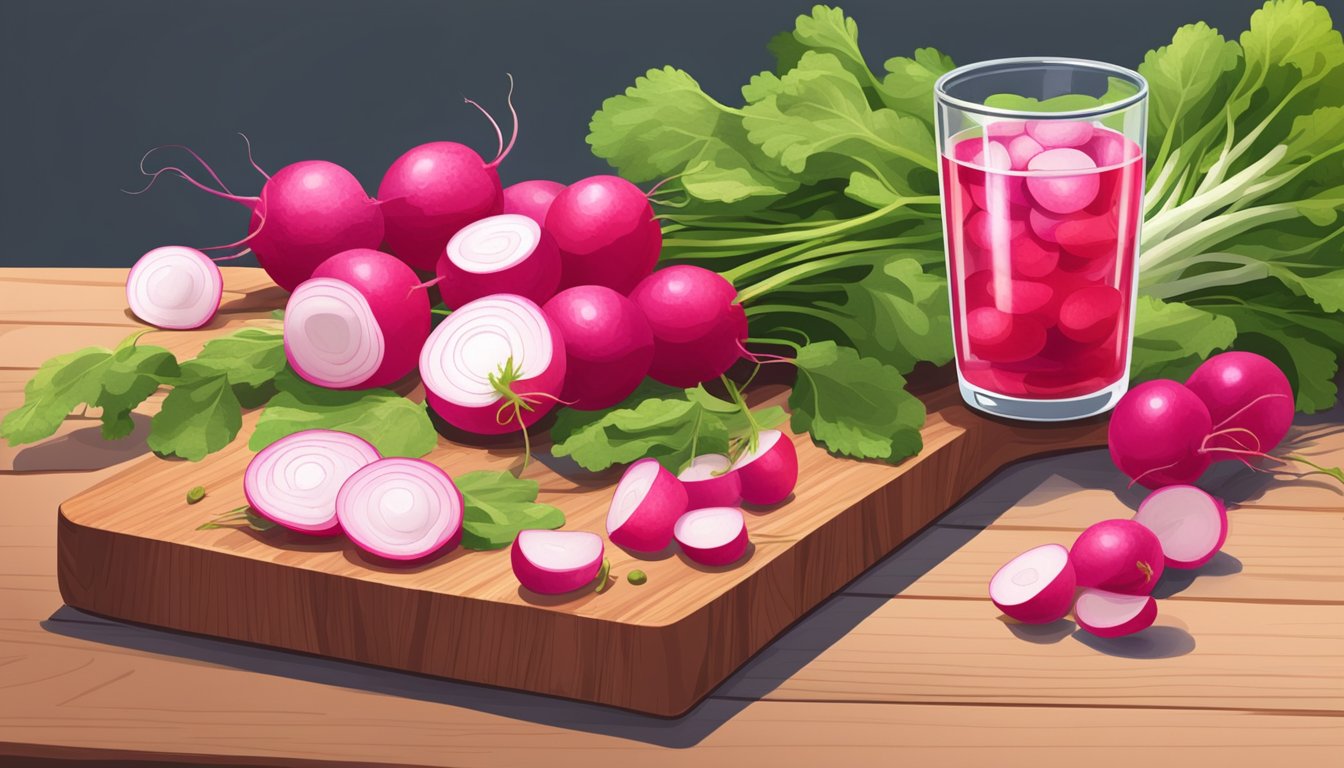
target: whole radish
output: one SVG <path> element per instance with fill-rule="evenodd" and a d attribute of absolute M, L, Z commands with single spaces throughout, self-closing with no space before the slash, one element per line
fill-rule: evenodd
<path fill-rule="evenodd" d="M 561 288 L 583 285 L 603 285 L 624 294 L 630 292 L 638 282 L 652 272 L 661 251 L 662 234 L 646 194 L 633 184 L 617 176 L 599 175 L 580 180 L 561 191 L 552 202 L 546 216 L 545 227 L 554 237 L 561 251 L 563 264 Z"/>
<path fill-rule="evenodd" d="M 655 350 L 649 376 L 662 383 L 684 389 L 717 378 L 728 370 L 742 355 L 747 337 L 747 320 L 732 284 L 719 274 L 697 266 L 677 265 L 660 270 L 643 279 L 629 295 L 645 316 L 654 335 Z"/>
<path fill-rule="evenodd" d="M 1178 382 L 1160 379 L 1146 382 L 1128 391 L 1116 406 L 1111 416 L 1108 432 L 1108 443 L 1111 456 L 1116 466 L 1137 483 L 1153 489 L 1167 485 L 1193 483 L 1211 464 L 1210 455 L 1203 450 L 1205 438 L 1211 433 L 1212 422 L 1207 408 L 1198 396 Z"/>
<path fill-rule="evenodd" d="M 1236 351 L 1219 354 L 1207 360 L 1194 371 L 1184 385 L 1207 406 L 1212 422 L 1212 431 L 1204 447 L 1216 461 L 1250 458 L 1270 452 L 1284 439 L 1291 425 L 1295 408 L 1292 389 L 1285 374 L 1268 358 L 1249 352 Z"/>
<path fill-rule="evenodd" d="M 570 288 L 555 295 L 542 308 L 558 328 L 565 344 L 567 367 L 561 399 L 577 410 L 598 410 L 616 405 L 634 392 L 648 372 L 654 355 L 654 339 L 645 316 L 630 299 L 604 286 L 589 285 Z"/>
<path fill-rule="evenodd" d="M 1148 595 L 1160 578 L 1165 566 L 1165 558 L 1160 541 L 1153 531 L 1135 520 L 1111 519 L 1094 524 L 1081 533 L 1069 551 L 1069 559 L 1073 566 L 1078 586 L 1095 588 L 1123 594 L 1136 595 Z"/>
<path fill-rule="evenodd" d="M 515 214 L 527 216 L 540 224 L 544 225 L 547 214 L 555 198 L 565 189 L 565 185 L 550 180 L 528 180 L 513 184 L 503 189 L 502 198 L 502 212 L 506 214 Z"/>

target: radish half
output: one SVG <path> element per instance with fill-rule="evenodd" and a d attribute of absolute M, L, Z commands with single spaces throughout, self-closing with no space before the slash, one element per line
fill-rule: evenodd
<path fill-rule="evenodd" d="M 128 274 L 126 288 L 128 306 L 137 318 L 155 327 L 174 330 L 197 328 L 206 324 L 214 317 L 222 298 L 223 282 L 219 267 L 202 252 L 185 246 L 164 246 L 150 251 L 139 259 Z"/>
<path fill-rule="evenodd" d="M 367 552 L 386 559 L 404 561 L 425 558 L 457 542 L 461 534 L 464 504 L 461 494 L 447 474 L 438 466 L 419 459 L 385 458 L 373 462 L 355 472 L 341 487 L 336 499 L 336 511 L 341 526 L 354 543 Z"/>
<path fill-rule="evenodd" d="M 741 479 L 739 474 L 731 470 L 733 464 L 727 456 L 715 454 L 697 456 L 678 476 L 687 493 L 689 510 L 711 507 L 729 507 L 738 505 L 741 500 Z"/>
<path fill-rule="evenodd" d="M 419 367 L 429 405 L 449 424 L 475 434 L 500 434 L 529 426 L 548 413 L 559 400 L 567 366 L 563 342 L 557 328 L 535 303 L 521 296 L 499 294 L 475 300 L 456 310 L 433 330 L 420 355 Z"/>
<path fill-rule="evenodd" d="M 733 507 L 710 507 L 687 512 L 677 520 L 674 527 L 675 538 L 686 556 L 697 563 L 709 566 L 723 566 L 738 561 L 745 553 L 749 540 L 744 515 L 741 509 Z"/>
<path fill-rule="evenodd" d="M 1034 548 L 1017 556 L 999 569 L 989 583 L 989 594 L 994 605 L 1006 615 L 1019 621 L 1034 624 L 1050 623 L 1064 617 L 1073 605 L 1076 582 L 1076 575 L 1067 549 L 1058 544 L 1049 544 Z"/>
<path fill-rule="evenodd" d="M 553 239 L 531 217 L 515 214 L 502 214 L 481 219 L 462 228 L 448 241 L 445 252 L 437 262 L 438 287 L 446 307 L 455 309 L 473 300 L 497 293 L 510 293 L 522 296 L 540 304 L 553 295 L 559 282 L 561 268 L 559 251 Z"/>
<path fill-rule="evenodd" d="M 678 479 L 653 459 L 646 458 L 636 462 L 627 469 L 616 487 L 608 512 L 606 523 L 608 535 L 612 542 L 628 550 L 647 553 L 660 551 L 670 545 L 677 520 L 687 509 L 687 492 Z"/>
<path fill-rule="evenodd" d="M 798 475 L 798 461 L 795 447 L 791 439 L 778 430 L 762 430 L 759 434 L 757 451 L 744 453 L 733 466 L 733 470 L 740 478 L 742 500 L 749 504 L 766 506 L 776 504 L 787 498 L 795 487 Z"/>
<path fill-rule="evenodd" d="M 272 443 L 256 454 L 246 468 L 243 481 L 244 493 L 250 507 L 265 518 L 292 530 L 319 535 L 336 534 L 340 529 L 336 509 L 337 495 L 345 481 L 357 471 L 381 458 L 376 449 L 362 438 L 344 432 L 315 429 L 291 434 Z"/>
<path fill-rule="evenodd" d="M 1161 544 L 1166 566 L 1179 569 L 1197 568 L 1209 562 L 1224 544 L 1228 531 L 1228 521 L 1225 507 L 1223 503 L 1197 487 L 1184 485 L 1162 487 L 1144 499 L 1133 519 L 1153 531 Z"/>
<path fill-rule="evenodd" d="M 1083 589 L 1074 604 L 1075 619 L 1081 628 L 1099 637 L 1109 638 L 1133 634 L 1148 628 L 1154 623 L 1157 613 L 1157 604 L 1155 599 L 1147 595 L 1124 595 L 1097 589 Z"/>
<path fill-rule="evenodd" d="M 604 545 L 601 537 L 594 533 L 578 531 L 525 530 L 519 533 L 511 547 L 511 563 L 514 574 L 525 588 L 540 594 L 561 594 L 573 591 L 592 583 L 597 576 L 603 561 Z"/>

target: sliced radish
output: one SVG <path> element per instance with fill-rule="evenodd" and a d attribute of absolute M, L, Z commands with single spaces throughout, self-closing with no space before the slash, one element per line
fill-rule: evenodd
<path fill-rule="evenodd" d="M 749 540 L 744 515 L 741 509 L 733 507 L 708 507 L 687 512 L 676 521 L 673 534 L 685 555 L 693 561 L 706 566 L 723 566 L 738 561 L 745 553 Z"/>
<path fill-rule="evenodd" d="M 1095 128 L 1091 123 L 1079 121 L 1041 120 L 1033 120 L 1026 123 L 1026 133 L 1046 147 L 1077 147 L 1085 145 L 1094 136 Z"/>
<path fill-rule="evenodd" d="M 1079 586 L 1094 588 L 1131 595 L 1148 595 L 1160 578 L 1165 566 L 1165 559 L 1161 545 L 1156 535 L 1145 526 L 1133 520 L 1109 519 L 1089 526 L 1078 537 L 1070 550 L 1070 558 L 1075 569 Z"/>
<path fill-rule="evenodd" d="M 1027 178 L 1026 185 L 1036 203 L 1050 213 L 1067 214 L 1082 210 L 1094 200 L 1099 190 L 1099 176 L 1094 172 L 1089 172 L 1097 166 L 1087 154 L 1069 147 L 1045 150 L 1031 158 L 1027 170 L 1045 172 L 1041 175 L 1034 175 Z M 1075 174 L 1061 173 L 1076 170 L 1085 172 Z"/>
<path fill-rule="evenodd" d="M 687 509 L 687 492 L 678 479 L 653 459 L 646 458 L 636 462 L 627 469 L 617 485 L 608 511 L 606 523 L 608 535 L 612 542 L 628 550 L 647 553 L 660 551 L 668 546 L 673 536 L 673 528 L 677 520 Z"/>
<path fill-rule="evenodd" d="M 1081 628 L 1099 637 L 1108 638 L 1133 634 L 1148 628 L 1154 623 L 1157 613 L 1157 601 L 1148 595 L 1124 595 L 1097 589 L 1083 589 L 1074 604 L 1075 619 Z"/>
<path fill-rule="evenodd" d="M 1179 569 L 1197 568 L 1209 562 L 1225 542 L 1229 527 L 1224 503 L 1196 487 L 1187 485 L 1172 485 L 1156 490 L 1144 499 L 1133 519 L 1153 531 L 1161 543 L 1166 566 Z"/>
<path fill-rule="evenodd" d="M 999 569 L 989 582 L 990 599 L 1005 615 L 1026 623 L 1038 624 L 1049 623 L 1065 617 L 1072 606 L 1076 582 L 1075 570 L 1069 558 L 1069 550 L 1058 544 L 1049 544 L 1034 548 L 1017 556 Z"/>
<path fill-rule="evenodd" d="M 341 487 L 336 499 L 336 509 L 340 525 L 355 544 L 366 551 L 386 559 L 404 561 L 425 558 L 460 540 L 463 518 L 463 498 L 449 476 L 438 466 L 419 459 L 385 458 L 373 462 L 355 472 Z"/>
<path fill-rule="evenodd" d="M 380 458 L 376 449 L 362 438 L 344 432 L 316 429 L 295 433 L 279 439 L 257 453 L 247 466 L 243 481 L 244 493 L 250 507 L 259 514 L 285 527 L 305 533 L 321 535 L 338 533 L 340 529 L 336 511 L 337 495 L 344 482 L 357 471 Z"/>
<path fill-rule="evenodd" d="M 453 310 L 473 300 L 497 293 L 509 293 L 525 297 L 540 305 L 554 294 L 560 279 L 561 264 L 559 250 L 551 236 L 532 218 L 518 214 L 503 214 L 485 218 L 469 224 L 452 237 L 437 264 L 438 286 L 445 305 Z"/>
<path fill-rule="evenodd" d="M 164 246 L 150 251 L 142 256 L 131 269 L 127 277 L 126 290 L 128 305 L 137 318 L 156 327 L 175 330 L 197 328 L 206 324 L 214 317 L 222 298 L 223 282 L 219 267 L 202 252 L 185 246 Z"/>
<path fill-rule="evenodd" d="M 540 594 L 561 594 L 573 591 L 592 583 L 597 576 L 603 561 L 604 545 L 601 537 L 594 533 L 578 531 L 525 530 L 519 533 L 511 547 L 511 563 L 514 574 L 525 588 Z"/>
<path fill-rule="evenodd" d="M 798 462 L 796 449 L 791 439 L 778 430 L 761 430 L 756 451 L 744 453 L 733 466 L 734 473 L 740 476 L 742 499 L 748 504 L 766 506 L 779 503 L 791 494 L 796 484 L 798 475 Z"/>
<path fill-rule="evenodd" d="M 741 500 L 741 480 L 739 474 L 732 471 L 732 462 L 727 456 L 716 454 L 697 456 L 678 476 L 687 493 L 689 510 L 711 507 L 736 506 Z"/>

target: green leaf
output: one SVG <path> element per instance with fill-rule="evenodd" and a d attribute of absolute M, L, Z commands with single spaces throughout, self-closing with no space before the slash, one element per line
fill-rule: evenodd
<path fill-rule="evenodd" d="M 78 405 L 95 403 L 101 391 L 102 372 L 111 360 L 112 351 L 102 348 L 91 347 L 47 360 L 25 386 L 25 400 L 22 406 L 6 415 L 0 426 L 0 432 L 12 446 L 35 442 L 54 434 L 67 415 Z"/>
<path fill-rule="evenodd" d="M 193 461 L 197 461 L 229 444 L 241 429 L 241 407 L 225 376 L 221 375 L 212 378 L 198 379 L 175 386 L 165 399 L 160 411 L 152 420 L 147 443 L 150 448 L 161 455 L 174 455 Z"/>
<path fill-rule="evenodd" d="M 1163 378 L 1183 380 L 1206 358 L 1216 350 L 1228 348 L 1237 337 L 1237 326 L 1230 320 L 1182 303 L 1160 301 L 1148 296 L 1140 296 L 1136 305 L 1135 335 L 1131 366 L 1131 378 L 1135 381 Z"/>
<path fill-rule="evenodd" d="M 455 483 L 464 499 L 463 548 L 475 550 L 497 549 L 511 545 L 519 531 L 533 529 L 554 529 L 564 526 L 565 517 L 562 511 L 554 506 L 537 503 L 538 485 L 536 481 L 520 479 L 507 472 L 476 471 L 457 477 Z"/>
<path fill-rule="evenodd" d="M 102 409 L 102 437 L 109 440 L 124 438 L 132 433 L 135 428 L 130 413 L 165 383 L 175 380 L 180 372 L 175 356 L 165 348 L 154 346 L 124 346 L 115 351 L 102 370 L 102 388 L 94 405 Z"/>
<path fill-rule="evenodd" d="M 937 79 L 954 68 L 953 60 L 936 49 L 931 47 L 917 49 L 913 58 L 897 57 L 886 60 L 884 67 L 888 74 L 884 77 L 879 92 L 883 102 L 886 106 L 914 116 L 928 124 L 933 125 L 933 88 Z"/>
<path fill-rule="evenodd" d="M 792 427 L 794 432 L 809 432 L 816 441 L 834 453 L 860 458 L 878 458 L 895 463 L 917 454 L 922 448 L 921 428 L 927 415 L 923 403 L 905 390 L 905 380 L 898 370 L 870 358 L 861 358 L 855 350 L 827 341 L 802 346 L 796 358 L 799 373 L 789 404 L 793 414 Z"/>
<path fill-rule="evenodd" d="M 846 298 L 839 304 L 819 300 L 816 305 L 834 311 L 836 324 L 841 328 L 861 356 L 875 358 L 904 372 L 909 371 L 919 361 L 931 361 L 938 366 L 950 362 L 952 355 L 951 325 L 946 280 L 940 276 L 924 272 L 917 260 L 884 254 L 886 258 L 877 263 L 866 278 L 842 286 Z"/>
<path fill-rule="evenodd" d="M 249 448 L 258 451 L 280 438 L 307 429 L 329 429 L 347 432 L 363 438 L 375 446 L 383 456 L 421 457 L 437 446 L 437 435 L 424 406 L 413 402 L 392 391 L 378 388 L 352 391 L 327 389 L 306 382 L 287 369 L 275 379 L 280 392 L 268 403 L 249 442 Z"/>
<path fill-rule="evenodd" d="M 231 384 L 259 387 L 271 381 L 286 368 L 286 358 L 283 343 L 283 333 L 278 330 L 258 328 L 246 328 L 228 336 L 208 341 L 196 357 L 182 364 L 183 375 L 189 378 L 206 378 L 221 374 L 226 375 Z"/>
<path fill-rule="evenodd" d="M 1240 48 L 1235 42 L 1227 41 L 1215 30 L 1201 22 L 1179 28 L 1168 45 L 1149 52 L 1137 69 L 1149 83 L 1149 127 L 1148 143 L 1151 157 L 1162 163 L 1170 153 L 1195 137 L 1213 120 L 1220 117 L 1227 95 L 1235 84 L 1240 61 Z"/>

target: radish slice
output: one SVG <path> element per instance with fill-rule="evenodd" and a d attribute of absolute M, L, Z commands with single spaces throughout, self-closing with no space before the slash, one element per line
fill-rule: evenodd
<path fill-rule="evenodd" d="M 749 504 L 766 506 L 776 504 L 787 498 L 795 487 L 798 475 L 798 463 L 796 449 L 791 439 L 778 430 L 762 430 L 759 434 L 757 451 L 744 453 L 734 465 L 734 473 L 740 476 L 742 499 Z"/>
<path fill-rule="evenodd" d="M 1161 488 L 1144 499 L 1133 519 L 1153 531 L 1161 543 L 1166 566 L 1181 569 L 1197 568 L 1207 563 L 1221 549 L 1228 533 L 1228 521 L 1224 504 L 1197 487 L 1186 485 L 1174 485 Z"/>
<path fill-rule="evenodd" d="M 606 523 L 609 538 L 615 544 L 629 550 L 646 553 L 662 551 L 672 541 L 674 524 L 687 509 L 687 492 L 678 479 L 653 459 L 646 458 L 636 462 L 627 469 L 616 487 L 608 512 Z"/>
<path fill-rule="evenodd" d="M 1111 638 L 1137 633 L 1149 627 L 1154 623 L 1157 613 L 1157 601 L 1148 595 L 1124 595 L 1096 589 L 1085 589 L 1079 594 L 1074 607 L 1075 618 L 1081 628 L 1099 637 Z"/>
<path fill-rule="evenodd" d="M 222 298 L 223 282 L 219 267 L 200 251 L 184 246 L 166 246 L 151 250 L 139 259 L 128 274 L 126 288 L 128 306 L 138 319 L 159 328 L 179 330 L 197 328 L 206 324 L 214 317 Z"/>
<path fill-rule="evenodd" d="M 380 455 L 372 445 L 357 436 L 338 431 L 314 429 L 300 432 L 281 438 L 259 451 L 248 464 L 243 481 L 244 493 L 250 507 L 259 514 L 287 528 L 305 533 L 321 535 L 338 533 L 340 528 L 336 511 L 337 495 L 345 481 L 358 470 L 379 459 Z"/>
<path fill-rule="evenodd" d="M 1067 549 L 1058 544 L 1049 544 L 1034 548 L 1017 556 L 999 569 L 989 583 L 989 594 L 994 605 L 1006 615 L 1019 621 L 1034 624 L 1049 623 L 1063 618 L 1072 606 L 1076 584 L 1076 575 Z"/>
<path fill-rule="evenodd" d="M 715 454 L 697 456 L 678 476 L 687 493 L 689 510 L 711 507 L 736 506 L 741 500 L 741 479 L 738 473 L 731 471 L 732 463 L 727 456 Z"/>
<path fill-rule="evenodd" d="M 744 515 L 741 509 L 730 507 L 711 507 L 687 512 L 676 521 L 674 528 L 675 538 L 688 558 L 700 564 L 710 566 L 723 566 L 738 561 L 745 553 L 749 540 Z"/>
<path fill-rule="evenodd" d="M 603 560 L 604 546 L 601 537 L 594 533 L 578 531 L 525 530 L 519 533 L 511 547 L 511 563 L 514 574 L 525 588 L 540 594 L 562 594 L 589 585 L 597 576 Z"/>
<path fill-rule="evenodd" d="M 473 300 L 497 293 L 512 293 L 542 304 L 554 294 L 560 279 L 561 265 L 559 251 L 553 239 L 530 217 L 517 214 L 504 214 L 485 218 L 468 225 L 452 237 L 437 264 L 437 274 L 441 279 L 439 289 L 446 307 L 455 309 Z"/>
<path fill-rule="evenodd" d="M 529 426 L 550 411 L 559 400 L 566 369 L 566 358 L 559 330 L 534 302 L 526 298 L 508 294 L 498 294 L 473 301 L 455 311 L 432 332 L 421 352 L 419 366 L 429 405 L 451 425 L 476 434 L 500 434 Z M 518 397 L 517 403 L 510 403 L 508 397 Z"/>
<path fill-rule="evenodd" d="M 463 497 L 449 477 L 440 467 L 422 460 L 405 458 L 384 458 L 371 463 L 357 471 L 342 485 L 336 499 L 336 510 L 341 526 L 354 543 L 367 552 L 391 560 L 405 561 L 425 558 L 456 542 L 460 537 L 463 519 Z"/>

